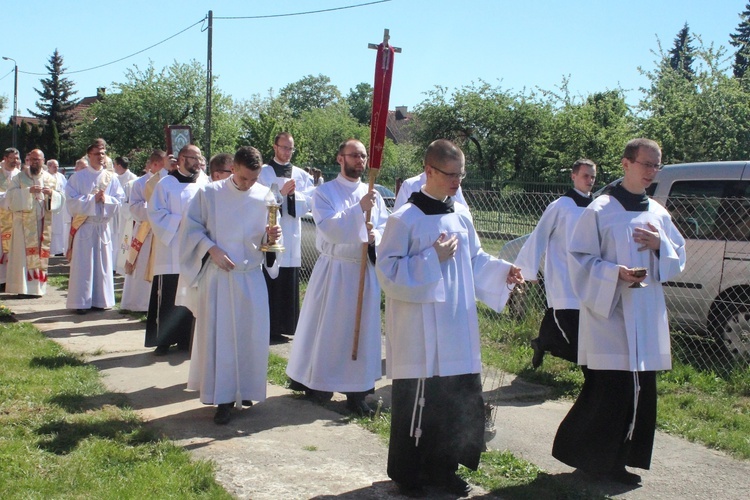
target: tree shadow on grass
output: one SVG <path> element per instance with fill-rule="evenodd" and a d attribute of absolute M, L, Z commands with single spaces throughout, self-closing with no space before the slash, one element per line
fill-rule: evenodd
<path fill-rule="evenodd" d="M 144 426 L 135 416 L 123 417 L 117 410 L 104 408 L 101 415 L 90 415 L 78 417 L 72 421 L 61 419 L 45 424 L 36 430 L 36 434 L 40 436 L 38 444 L 39 448 L 45 451 L 59 455 L 66 455 L 73 451 L 83 441 L 90 438 L 98 438 L 117 441 L 129 445 L 135 445 L 159 441 L 158 435 Z"/>
<path fill-rule="evenodd" d="M 51 370 L 69 367 L 78 367 L 87 365 L 83 360 L 75 356 L 66 354 L 52 356 L 34 357 L 30 360 L 29 365 L 32 368 L 46 368 Z"/>

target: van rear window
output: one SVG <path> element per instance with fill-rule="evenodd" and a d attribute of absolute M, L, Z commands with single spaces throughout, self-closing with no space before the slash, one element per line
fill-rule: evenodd
<path fill-rule="evenodd" d="M 750 241 L 750 181 L 717 180 L 693 180 L 675 182 L 671 188 L 667 202 L 667 208 L 671 213 L 675 223 L 685 237 L 690 238 L 736 241 Z"/>

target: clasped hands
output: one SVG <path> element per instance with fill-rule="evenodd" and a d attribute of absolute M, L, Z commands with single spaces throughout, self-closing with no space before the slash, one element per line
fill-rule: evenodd
<path fill-rule="evenodd" d="M 30 193 L 34 194 L 43 193 L 43 194 L 48 196 L 52 194 L 52 189 L 48 187 L 45 187 L 37 185 L 34 185 L 29 187 Z"/>
<path fill-rule="evenodd" d="M 458 238 L 456 234 L 452 234 L 449 238 L 447 233 L 441 233 L 437 240 L 432 244 L 438 256 L 439 262 L 443 262 L 454 257 L 458 249 Z M 506 278 L 506 284 L 520 284 L 525 282 L 520 269 L 512 264 Z"/>

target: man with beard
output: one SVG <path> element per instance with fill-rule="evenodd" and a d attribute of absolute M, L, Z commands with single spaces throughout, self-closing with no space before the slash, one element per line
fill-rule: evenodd
<path fill-rule="evenodd" d="M 548 306 L 541 323 L 538 336 L 531 341 L 533 351 L 532 366 L 535 370 L 542 364 L 545 352 L 549 352 L 554 356 L 573 362 L 577 362 L 579 315 L 579 301 L 574 292 L 568 271 L 567 259 L 569 239 L 575 225 L 584 210 L 593 200 L 591 193 L 596 177 L 596 165 L 589 159 L 579 159 L 572 165 L 571 178 L 574 186 L 546 208 L 535 228 L 517 256 L 515 263 L 521 270 L 526 279 L 535 279 L 543 256 L 545 256 L 544 283 Z"/>
<path fill-rule="evenodd" d="M 316 245 L 320 252 L 309 282 L 294 339 L 287 369 L 292 389 L 304 391 L 311 397 L 321 402 L 330 399 L 334 390 L 347 395 L 347 408 L 354 413 L 366 415 L 372 411 L 365 401 L 366 394 L 374 392 L 374 382 L 382 377 L 381 361 L 380 289 L 374 270 L 375 248 L 379 243 L 388 213 L 384 202 L 376 190 L 368 191 L 368 186 L 360 181 L 367 159 L 366 149 L 360 141 L 351 138 L 340 145 L 337 160 L 341 167 L 338 177 L 315 189 L 312 202 L 312 214 L 317 226 Z M 359 279 L 363 245 L 370 243 L 365 277 L 359 342 L 356 361 L 352 359 Z M 366 226 L 364 212 L 371 210 L 371 226 Z"/>
<path fill-rule="evenodd" d="M 177 296 L 180 267 L 179 262 L 180 251 L 177 235 L 183 216 L 190 202 L 200 188 L 208 183 L 208 176 L 199 168 L 202 156 L 200 149 L 194 145 L 186 145 L 178 153 L 177 168 L 166 175 L 158 182 L 151 198 L 148 202 L 147 212 L 155 240 L 153 248 L 154 254 L 153 278 L 146 328 L 145 347 L 156 347 L 154 354 L 158 356 L 166 355 L 171 345 L 177 344 L 180 350 L 189 350 L 194 318 L 189 309 L 175 304 Z"/>
<path fill-rule="evenodd" d="M 178 245 L 181 250 L 181 280 L 192 288 L 199 298 L 190 305 L 197 317 L 187 390 L 199 390 L 201 403 L 218 405 L 214 420 L 217 425 L 229 423 L 231 407 L 251 406 L 253 401 L 264 401 L 266 397 L 266 383 L 269 347 L 268 336 L 269 325 L 266 288 L 260 265 L 270 265 L 269 271 L 273 276 L 279 269 L 274 265 L 275 253 L 263 253 L 259 247 L 265 242 L 273 243 L 281 234 L 280 226 L 267 226 L 265 198 L 268 189 L 257 182 L 263 161 L 259 152 L 254 148 L 245 146 L 235 153 L 231 178 L 210 183 L 198 192 L 189 206 L 180 231 Z"/>
<path fill-rule="evenodd" d="M 70 275 L 68 293 L 66 304 L 69 309 L 74 309 L 80 314 L 84 314 L 90 309 L 109 309 L 115 305 L 112 254 L 113 236 L 110 230 L 110 220 L 117 215 L 119 207 L 124 200 L 124 193 L 114 172 L 105 169 L 106 143 L 103 139 L 96 139 L 87 149 L 88 165 L 74 173 L 69 180 L 65 190 L 66 198 L 65 202 L 72 217 L 70 237 L 67 256 L 70 263 Z"/>
<path fill-rule="evenodd" d="M 273 159 L 264 165 L 260 173 L 259 182 L 268 187 L 276 182 L 283 200 L 280 212 L 280 223 L 283 233 L 283 243 L 285 250 L 276 256 L 280 267 L 277 279 L 271 279 L 266 271 L 265 274 L 268 291 L 270 318 L 270 336 L 272 340 L 282 340 L 284 335 L 293 335 L 296 329 L 299 313 L 299 269 L 301 265 L 301 217 L 308 212 L 312 193 L 315 188 L 311 176 L 299 168 L 291 164 L 291 158 L 295 150 L 293 137 L 285 131 L 275 136 L 273 148 L 275 154 Z"/>
<path fill-rule="evenodd" d="M 29 162 L 18 175 L 13 178 L 6 194 L 6 206 L 12 212 L 13 224 L 7 273 L 6 292 L 18 294 L 22 296 L 40 297 L 46 293 L 47 273 L 49 261 L 52 230 L 52 212 L 59 212 L 62 207 L 63 198 L 57 187 L 57 178 L 43 170 L 44 156 L 41 150 L 35 149 L 28 154 Z"/>
<path fill-rule="evenodd" d="M 2 249 L 0 255 L 0 292 L 5 290 L 8 256 L 10 249 L 10 241 L 12 230 L 12 213 L 6 207 L 5 198 L 7 190 L 11 184 L 11 179 L 19 173 L 19 168 L 21 164 L 19 151 L 15 148 L 7 148 L 4 152 L 2 163 L 0 182 L 0 236 L 2 244 Z"/>

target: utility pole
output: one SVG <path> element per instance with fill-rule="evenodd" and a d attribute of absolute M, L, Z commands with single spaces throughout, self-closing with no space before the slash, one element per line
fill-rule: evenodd
<path fill-rule="evenodd" d="M 18 68 L 17 63 L 15 59 L 3 56 L 2 58 L 5 60 L 13 61 L 14 65 L 14 95 L 13 114 L 12 119 L 13 123 L 12 134 L 12 147 L 17 149 L 17 130 L 18 126 L 17 121 L 17 115 L 18 79 Z"/>
<path fill-rule="evenodd" d="M 209 160 L 211 156 L 211 128 L 212 106 L 212 29 L 213 15 L 212 10 L 209 10 L 208 17 L 207 67 L 207 79 L 206 102 L 205 135 L 204 156 Z"/>

